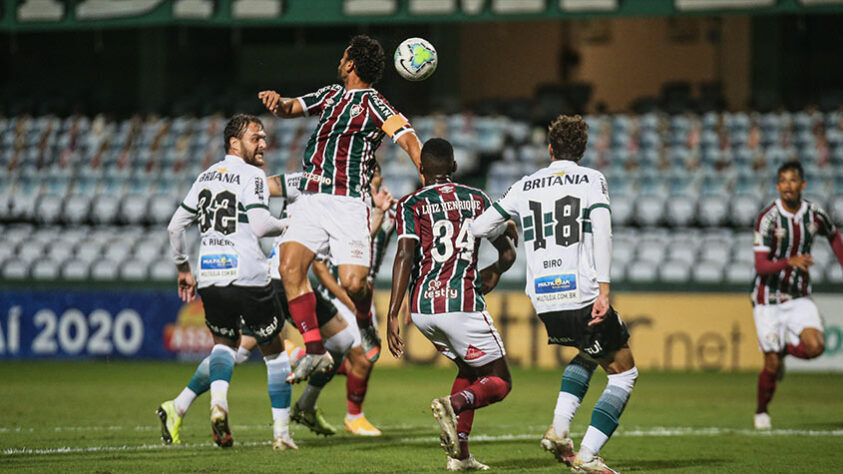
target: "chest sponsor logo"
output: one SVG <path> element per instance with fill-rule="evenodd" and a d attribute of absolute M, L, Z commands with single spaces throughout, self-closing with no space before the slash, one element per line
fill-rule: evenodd
<path fill-rule="evenodd" d="M 576 185 L 589 183 L 589 179 L 587 175 L 576 174 L 572 174 L 565 172 L 560 172 L 549 176 L 545 176 L 524 181 L 523 186 L 523 191 L 542 188 L 550 186 L 565 185 L 571 184 Z"/>
<path fill-rule="evenodd" d="M 459 297 L 459 292 L 455 289 L 448 287 L 442 287 L 442 283 L 437 280 L 431 280 L 424 291 L 422 296 L 426 299 L 442 298 L 455 299 Z"/>
<path fill-rule="evenodd" d="M 306 172 L 301 176 L 305 179 L 309 181 L 313 181 L 322 184 L 330 186 L 333 181 L 331 177 L 325 176 L 321 176 L 315 173 Z"/>

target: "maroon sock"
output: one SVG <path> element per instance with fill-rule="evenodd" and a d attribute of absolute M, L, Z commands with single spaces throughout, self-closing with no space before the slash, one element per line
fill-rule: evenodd
<path fill-rule="evenodd" d="M 362 405 L 367 392 L 369 375 L 364 378 L 356 376 L 352 371 L 348 371 L 347 376 L 346 388 L 347 390 L 347 410 L 349 415 L 356 415 L 362 413 Z"/>
<path fill-rule="evenodd" d="M 469 455 L 469 436 L 472 427 L 474 416 L 474 409 L 462 410 L 458 417 L 457 424 L 457 431 L 460 450 L 460 454 L 459 459 L 466 459 Z M 459 393 L 468 388 L 471 384 L 471 380 L 467 378 L 458 376 L 454 381 L 451 391 L 452 396 Z"/>
<path fill-rule="evenodd" d="M 340 375 L 347 376 L 350 372 L 350 368 L 348 360 L 348 358 L 345 358 L 339 369 L 336 374 L 336 375 Z"/>
<path fill-rule="evenodd" d="M 808 355 L 806 351 L 804 346 L 804 342 L 800 342 L 796 347 L 792 344 L 786 344 L 786 353 L 795 357 L 802 359 L 811 359 L 812 357 Z"/>
<path fill-rule="evenodd" d="M 451 402 L 456 414 L 464 410 L 481 408 L 504 399 L 509 392 L 509 385 L 500 378 L 495 376 L 486 376 L 478 379 L 467 388 L 460 392 L 451 396 Z"/>
<path fill-rule="evenodd" d="M 355 306 L 355 314 L 359 328 L 366 328 L 371 326 L 371 307 L 373 295 L 373 288 L 372 283 L 367 283 L 367 292 L 365 296 L 360 299 L 353 299 Z"/>
<path fill-rule="evenodd" d="M 319 330 L 316 314 L 316 299 L 315 294 L 311 291 L 291 300 L 288 302 L 291 315 L 305 342 L 306 353 L 311 354 L 322 354 L 326 352 Z"/>
<path fill-rule="evenodd" d="M 762 369 L 760 373 L 758 381 L 757 404 L 757 408 L 756 413 L 767 413 L 767 406 L 773 398 L 776 386 L 776 373 L 772 373 Z"/>

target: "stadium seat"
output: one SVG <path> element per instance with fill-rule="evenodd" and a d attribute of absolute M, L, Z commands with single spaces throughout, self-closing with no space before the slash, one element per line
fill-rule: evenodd
<path fill-rule="evenodd" d="M 751 264 L 747 264 L 747 262 L 741 262 L 733 261 L 726 267 L 725 274 L 726 282 L 737 285 L 748 285 L 752 280 L 754 276 L 754 269 Z"/>
<path fill-rule="evenodd" d="M 120 276 L 122 280 L 129 281 L 143 281 L 147 279 L 148 275 L 148 263 L 139 261 L 134 259 L 129 259 L 124 261 L 120 266 Z"/>
<path fill-rule="evenodd" d="M 151 263 L 148 270 L 150 278 L 156 281 L 163 282 L 175 282 L 178 274 L 175 265 L 172 261 L 164 259 Z"/>
<path fill-rule="evenodd" d="M 30 268 L 31 277 L 36 280 L 47 281 L 57 280 L 60 268 L 58 261 L 49 258 L 45 258 L 33 262 Z"/>
<path fill-rule="evenodd" d="M 690 266 L 688 262 L 675 260 L 670 260 L 660 265 L 659 271 L 659 280 L 666 283 L 687 283 L 690 279 Z"/>
<path fill-rule="evenodd" d="M 611 218 L 613 226 L 624 226 L 630 223 L 633 212 L 634 204 L 634 198 L 630 195 L 612 195 L 611 206 Z"/>
<path fill-rule="evenodd" d="M 656 194 L 650 195 L 639 195 L 635 203 L 635 216 L 638 223 L 643 226 L 655 226 L 660 222 L 664 214 L 665 204 L 665 196 Z"/>
<path fill-rule="evenodd" d="M 695 282 L 708 284 L 719 283 L 723 280 L 723 266 L 720 262 L 702 261 L 697 264 L 692 270 L 693 278 Z"/>
<path fill-rule="evenodd" d="M 681 194 L 683 195 L 673 195 L 668 198 L 666 204 L 666 220 L 669 225 L 676 227 L 684 227 L 690 225 L 695 218 L 696 210 L 696 204 L 697 200 L 695 196 Z"/>
<path fill-rule="evenodd" d="M 142 224 L 146 219 L 148 203 L 148 198 L 149 194 L 136 192 L 133 191 L 125 195 L 120 204 L 120 209 L 119 214 L 121 219 L 130 224 Z"/>
<path fill-rule="evenodd" d="M 694 242 L 687 240 L 676 240 L 670 243 L 667 253 L 667 257 L 670 261 L 677 262 L 682 262 L 687 264 L 691 264 L 695 262 L 697 258 L 698 249 L 698 245 Z"/>
<path fill-rule="evenodd" d="M 729 196 L 725 194 L 702 195 L 698 204 L 698 217 L 702 225 L 709 227 L 717 227 L 721 226 L 725 223 L 728 216 Z"/>
<path fill-rule="evenodd" d="M 61 268 L 61 277 L 66 280 L 71 281 L 82 281 L 88 279 L 90 263 L 80 259 L 75 258 L 65 261 Z"/>
<path fill-rule="evenodd" d="M 37 259 L 42 258 L 45 254 L 43 245 L 40 241 L 25 240 L 19 244 L 16 256 L 24 262 L 32 262 Z"/>
<path fill-rule="evenodd" d="M 736 227 L 749 227 L 753 226 L 759 212 L 761 206 L 757 196 L 749 194 L 733 194 L 731 197 L 731 206 L 729 214 L 729 221 Z"/>
<path fill-rule="evenodd" d="M 825 273 L 826 281 L 832 283 L 838 284 L 843 283 L 843 270 L 839 264 L 830 264 Z"/>
<path fill-rule="evenodd" d="M 50 224 L 58 222 L 61 216 L 64 199 L 63 197 L 56 194 L 44 194 L 39 198 L 34 210 L 34 214 L 39 222 Z"/>
<path fill-rule="evenodd" d="M 666 249 L 665 242 L 659 239 L 651 239 L 643 238 L 639 243 L 637 247 L 637 259 L 657 263 L 661 262 L 665 257 Z"/>
<path fill-rule="evenodd" d="M 89 196 L 81 194 L 71 194 L 65 199 L 62 214 L 65 220 L 69 223 L 74 224 L 79 224 L 87 221 L 89 216 L 90 210 L 91 199 Z"/>
<path fill-rule="evenodd" d="M 103 193 L 94 200 L 91 212 L 91 217 L 94 222 L 98 224 L 110 224 L 116 221 L 120 208 L 120 202 L 116 194 L 111 194 Z"/>
<path fill-rule="evenodd" d="M 614 238 L 613 242 L 612 261 L 613 265 L 616 263 L 624 265 L 632 261 L 635 254 L 635 242 L 624 239 Z"/>
<path fill-rule="evenodd" d="M 628 265 L 626 269 L 628 280 L 635 283 L 651 283 L 657 281 L 657 269 L 658 265 L 654 262 L 642 260 L 636 260 Z"/>
<path fill-rule="evenodd" d="M 623 263 L 615 261 L 614 256 L 613 258 L 610 277 L 613 282 L 618 282 L 626 280 L 626 265 Z"/>
<path fill-rule="evenodd" d="M 29 263 L 19 259 L 14 258 L 4 261 L 2 268 L 2 275 L 4 280 L 23 280 L 29 277 Z"/>
<path fill-rule="evenodd" d="M 119 273 L 119 265 L 116 261 L 105 259 L 100 259 L 92 264 L 90 271 L 90 275 L 94 280 L 103 281 L 113 281 L 117 280 Z"/>

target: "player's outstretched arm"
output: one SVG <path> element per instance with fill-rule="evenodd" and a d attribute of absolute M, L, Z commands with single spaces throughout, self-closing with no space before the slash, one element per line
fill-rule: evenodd
<path fill-rule="evenodd" d="M 186 249 L 186 245 L 184 236 L 186 228 L 192 223 L 195 218 L 196 214 L 189 211 L 183 205 L 177 208 L 168 225 L 169 240 L 173 253 L 173 258 L 178 270 L 178 292 L 180 299 L 185 302 L 190 302 L 195 298 L 196 292 L 196 281 L 192 274 Z"/>
<path fill-rule="evenodd" d="M 471 223 L 470 231 L 475 238 L 486 238 L 494 241 L 507 230 L 508 222 L 512 222 L 508 218 L 504 216 L 496 209 L 490 206 L 478 217 Z"/>
<path fill-rule="evenodd" d="M 423 176 L 419 170 L 420 164 L 421 143 L 415 132 L 410 131 L 401 135 L 396 142 L 408 155 L 410 157 L 416 168 L 420 179 L 423 185 L 425 184 Z"/>
<path fill-rule="evenodd" d="M 495 239 L 492 243 L 498 251 L 498 260 L 480 271 L 482 284 L 481 293 L 486 294 L 493 290 L 497 284 L 502 274 L 510 268 L 515 261 L 517 253 L 513 243 L 507 235 L 502 235 Z"/>
<path fill-rule="evenodd" d="M 259 92 L 258 97 L 266 108 L 270 112 L 277 117 L 282 118 L 292 118 L 304 116 L 304 111 L 301 106 L 300 102 L 294 98 L 286 98 L 282 97 L 275 91 L 268 90 Z"/>
<path fill-rule="evenodd" d="M 389 350 L 395 358 L 399 358 L 403 355 L 404 347 L 404 342 L 399 335 L 398 315 L 408 286 L 413 263 L 414 256 L 417 244 L 415 238 L 401 238 L 398 242 L 398 248 L 394 262 L 393 269 L 393 282 L 392 286 L 387 321 L 387 337 Z"/>

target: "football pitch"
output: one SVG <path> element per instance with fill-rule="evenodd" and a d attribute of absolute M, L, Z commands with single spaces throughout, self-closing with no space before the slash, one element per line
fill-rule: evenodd
<path fill-rule="evenodd" d="M 189 380 L 195 366 L 181 362 L 6 362 L 0 365 L 0 470 L 43 472 L 365 472 L 429 472 L 445 470 L 445 454 L 438 444 L 438 426 L 428 411 L 430 399 L 448 393 L 455 369 L 431 367 L 374 370 L 364 410 L 368 418 L 385 433 L 381 438 L 352 437 L 341 430 L 345 407 L 345 377 L 338 377 L 324 389 L 319 405 L 341 433 L 331 438 L 316 437 L 302 426 L 291 424 L 298 451 L 274 452 L 271 448 L 271 427 L 264 365 L 255 361 L 236 368 L 229 397 L 234 447 L 225 451 L 213 445 L 208 420 L 208 397 L 200 396 L 184 420 L 181 446 L 161 446 L 155 409 L 162 400 L 173 398 Z M 843 440 L 843 374 L 787 374 L 770 408 L 774 429 L 762 434 L 752 429 L 757 373 L 677 373 L 643 372 L 616 433 L 602 452 L 608 465 L 623 472 L 789 472 L 839 472 L 839 449 Z M 539 441 L 551 420 L 562 371 L 513 369 L 514 391 L 502 402 L 477 412 L 470 445 L 476 458 L 498 471 L 568 472 L 539 447 Z M 577 445 L 588 423 L 592 407 L 605 385 L 606 377 L 598 371 L 572 427 Z M 301 389 L 294 388 L 294 401 Z"/>

